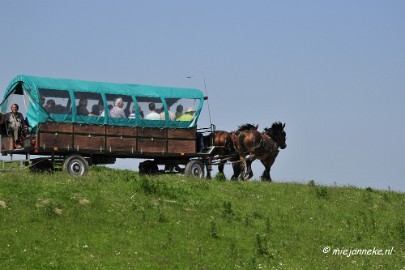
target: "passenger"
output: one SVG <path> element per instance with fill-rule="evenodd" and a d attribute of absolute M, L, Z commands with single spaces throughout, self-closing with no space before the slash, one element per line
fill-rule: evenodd
<path fill-rule="evenodd" d="M 103 117 L 105 116 L 104 105 L 104 104 L 102 100 L 99 100 L 98 105 L 98 114 L 99 116 Z"/>
<path fill-rule="evenodd" d="M 139 113 L 139 118 L 141 118 L 141 119 L 145 117 L 144 114 L 144 113 L 140 105 L 138 105 Z"/>
<path fill-rule="evenodd" d="M 135 119 L 136 117 L 136 115 L 135 106 L 132 107 L 132 112 L 129 116 L 128 118 Z M 140 119 L 144 118 L 144 115 L 142 109 L 140 105 L 138 105 L 139 114 L 138 117 Z"/>
<path fill-rule="evenodd" d="M 175 120 L 177 121 L 192 121 L 194 118 L 195 109 L 191 107 L 190 107 L 186 109 L 185 114 L 181 115 L 180 117 Z"/>
<path fill-rule="evenodd" d="M 176 108 L 175 118 L 176 120 L 181 116 L 183 115 L 183 107 L 180 103 Z"/>
<path fill-rule="evenodd" d="M 169 115 L 169 119 L 173 121 L 176 120 L 176 117 L 174 113 L 170 111 L 170 106 L 169 108 L 169 112 L 168 110 Z M 165 120 L 165 112 L 163 108 L 162 111 L 160 115 L 161 119 L 161 120 Z"/>
<path fill-rule="evenodd" d="M 131 112 L 128 117 L 130 119 L 135 119 L 135 108 L 133 105 Z"/>
<path fill-rule="evenodd" d="M 8 135 L 12 137 L 13 141 L 13 145 L 9 148 L 11 149 L 13 148 L 20 149 L 22 144 L 22 139 L 25 131 L 27 131 L 28 127 L 25 120 L 24 119 L 23 115 L 19 112 L 18 113 L 19 107 L 17 104 L 12 104 L 11 107 L 11 112 L 7 113 L 3 113 L 2 118 L 0 122 L 3 123 L 5 119 L 7 126 L 7 131 Z"/>
<path fill-rule="evenodd" d="M 49 99 L 44 106 L 44 109 L 49 113 L 55 113 L 55 109 L 56 105 L 54 100 L 53 99 Z"/>
<path fill-rule="evenodd" d="M 131 109 L 131 103 L 133 102 L 127 102 L 127 105 L 126 105 L 124 110 L 126 118 L 129 118 L 130 115 L 132 110 Z"/>
<path fill-rule="evenodd" d="M 114 107 L 110 110 L 110 117 L 115 118 L 126 118 L 125 112 L 123 108 L 124 107 L 124 103 L 122 97 L 121 99 L 120 97 L 116 99 L 114 103 Z"/>
<path fill-rule="evenodd" d="M 151 102 L 148 106 L 149 106 L 150 113 L 145 116 L 145 119 L 148 120 L 159 120 L 161 119 L 159 114 L 156 111 L 156 107 L 155 103 Z"/>
<path fill-rule="evenodd" d="M 186 109 L 185 114 L 184 114 L 177 119 L 175 120 L 178 121 L 192 121 L 194 118 L 195 109 L 191 107 L 190 107 Z M 197 142 L 198 152 L 203 152 L 208 149 L 205 146 L 204 141 L 204 137 L 202 133 L 201 132 L 197 132 Z"/>
<path fill-rule="evenodd" d="M 62 114 L 64 114 L 68 112 L 68 109 L 64 106 L 60 104 L 57 104 L 55 107 L 55 108 L 53 113 Z"/>
<path fill-rule="evenodd" d="M 89 112 L 89 116 L 99 116 L 100 112 L 99 107 L 100 106 L 96 104 L 92 106 L 92 109 L 90 113 Z"/>
<path fill-rule="evenodd" d="M 77 108 L 77 115 L 85 115 L 85 116 L 89 115 L 89 111 L 87 110 L 88 100 L 84 98 L 79 100 L 79 104 Z"/>

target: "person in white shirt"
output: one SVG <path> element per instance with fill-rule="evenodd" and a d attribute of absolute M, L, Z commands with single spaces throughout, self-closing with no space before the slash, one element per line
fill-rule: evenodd
<path fill-rule="evenodd" d="M 149 106 L 150 113 L 146 115 L 144 119 L 149 120 L 161 120 L 160 114 L 159 114 L 154 110 L 156 110 L 156 106 L 155 103 L 151 102 L 148 106 Z"/>

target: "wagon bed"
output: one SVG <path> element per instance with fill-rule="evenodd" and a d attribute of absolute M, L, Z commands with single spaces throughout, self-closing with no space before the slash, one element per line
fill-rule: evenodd
<path fill-rule="evenodd" d="M 219 146 L 214 146 L 210 136 L 215 130 L 214 124 L 205 129 L 197 129 L 197 122 L 206 97 L 197 89 L 165 87 L 145 85 L 122 84 L 46 78 L 21 75 L 13 79 L 5 93 L 1 106 L 2 113 L 6 113 L 9 106 L 15 102 L 15 97 L 20 98 L 20 107 L 24 105 L 29 129 L 22 142 L 22 149 L 15 149 L 10 133 L 5 131 L 7 127 L 2 126 L 1 137 L 1 151 L 3 155 L 25 154 L 29 160 L 31 156 L 43 156 L 52 164 L 57 160 L 62 162 L 62 169 L 74 175 L 82 175 L 86 173 L 89 165 L 104 164 L 114 164 L 117 158 L 129 158 L 148 159 L 140 164 L 140 172 L 156 173 L 159 165 L 165 165 L 165 171 L 181 172 L 203 178 L 205 167 L 209 172 L 214 162 L 228 157 L 218 156 Z M 181 105 L 191 106 L 195 108 L 195 117 L 186 121 L 175 121 L 169 108 Z M 149 103 L 160 104 L 161 119 L 154 121 L 141 117 L 141 113 L 146 110 Z M 103 107 L 101 115 L 82 115 L 79 109 L 82 99 L 89 100 L 92 106 L 99 106 Z M 126 117 L 116 119 L 110 115 L 110 108 L 119 98 L 126 106 Z M 50 110 L 43 104 L 56 100 L 58 110 Z M 133 117 L 128 116 L 131 107 Z M 201 147 L 202 135 L 205 147 Z"/>

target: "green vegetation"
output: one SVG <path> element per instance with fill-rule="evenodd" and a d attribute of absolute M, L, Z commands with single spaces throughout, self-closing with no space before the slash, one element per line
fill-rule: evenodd
<path fill-rule="evenodd" d="M 0 173 L 0 269 L 338 269 L 403 269 L 405 252 L 405 197 L 403 193 L 346 187 L 331 187 L 319 186 L 313 180 L 306 184 L 223 181 L 222 177 L 211 180 L 191 179 L 176 175 L 141 176 L 134 172 L 95 167 L 90 170 L 89 176 L 77 178 L 59 172 L 52 174 L 31 174 L 25 171 Z M 375 252 L 368 255 L 360 250 Z M 375 255 L 380 248 L 384 254 Z"/>

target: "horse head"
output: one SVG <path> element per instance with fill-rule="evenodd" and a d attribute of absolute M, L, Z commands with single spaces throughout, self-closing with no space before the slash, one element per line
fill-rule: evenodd
<path fill-rule="evenodd" d="M 264 133 L 274 140 L 281 149 L 285 149 L 287 147 L 286 140 L 286 133 L 284 130 L 285 126 L 285 122 L 283 125 L 281 122 L 276 122 L 272 124 L 271 128 L 266 128 L 264 129 Z"/>

